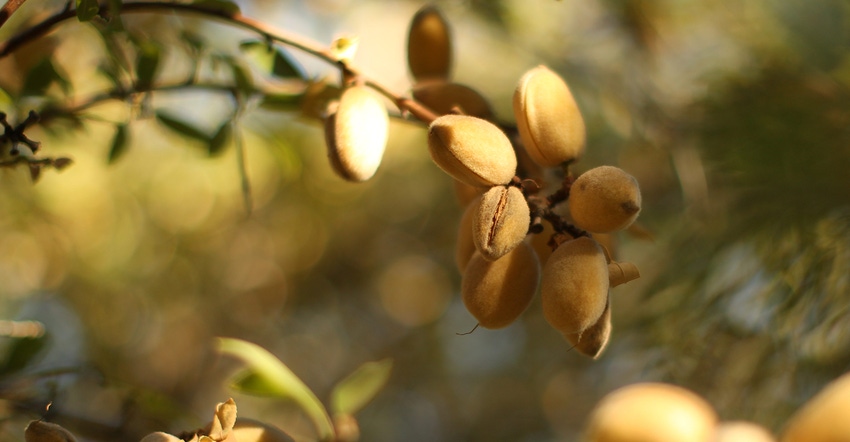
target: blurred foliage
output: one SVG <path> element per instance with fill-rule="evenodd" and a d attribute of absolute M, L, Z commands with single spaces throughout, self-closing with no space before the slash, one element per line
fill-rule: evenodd
<path fill-rule="evenodd" d="M 614 387 L 641 380 L 672 381 L 703 394 L 725 419 L 751 419 L 779 431 L 790 413 L 829 380 L 850 369 L 850 275 L 850 131 L 850 6 L 842 0 L 659 1 L 611 0 L 589 2 L 504 0 L 497 2 L 439 2 L 457 37 L 455 76 L 490 97 L 498 118 L 510 122 L 510 98 L 520 73 L 537 64 L 548 64 L 569 82 L 589 126 L 588 154 L 578 168 L 616 163 L 637 177 L 645 196 L 640 225 L 653 234 L 653 242 L 625 235 L 613 239 L 617 254 L 639 266 L 645 277 L 612 291 L 613 340 L 600 361 L 591 361 L 574 352 L 543 320 L 538 302 L 512 327 L 457 336 L 475 325 L 459 301 L 453 244 L 460 212 L 451 182 L 429 160 L 421 126 L 393 121 L 387 153 L 375 179 L 358 185 L 343 182 L 330 171 L 314 110 L 337 92 L 335 70 L 287 48 L 268 48 L 254 35 L 195 17 L 143 14 L 121 17 L 121 28 L 74 21 L 0 60 L 0 108 L 14 120 L 39 107 L 46 124 L 27 131 L 48 156 L 73 156 L 74 164 L 60 173 L 49 169 L 34 186 L 26 170 L 0 170 L 0 311 L 5 319 L 42 321 L 48 334 L 36 340 L 4 336 L 1 440 L 22 440 L 23 425 L 54 401 L 46 417 L 91 440 L 137 440 L 146 433 L 202 426 L 212 405 L 225 400 L 235 365 L 215 352 L 214 336 L 231 336 L 255 342 L 278 359 L 329 408 L 359 408 L 356 400 L 340 398 L 339 382 L 366 362 L 393 358 L 392 376 L 358 416 L 363 440 L 576 440 L 592 405 Z M 329 44 L 343 31 L 360 37 L 356 66 L 400 92 L 409 87 L 403 52 L 407 21 L 421 4 L 416 2 L 284 1 L 239 1 L 240 12 Z M 236 394 L 241 415 L 277 425 L 300 440 L 314 440 L 315 428 L 297 405 Z M 170 87 L 137 100 L 124 96 L 59 118 L 52 110 L 72 109 L 86 99 L 129 84 Z M 61 2 L 29 2 L 0 31 L 3 40 Z M 201 83 L 237 85 L 236 91 L 182 86 Z M 343 390 L 371 392 L 382 370 L 373 379 Z M 253 210 L 244 211 L 246 178 Z"/>

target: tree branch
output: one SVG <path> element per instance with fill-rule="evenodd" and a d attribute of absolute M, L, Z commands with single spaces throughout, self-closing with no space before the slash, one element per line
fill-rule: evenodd
<path fill-rule="evenodd" d="M 337 59 L 327 47 L 298 35 L 293 34 L 239 14 L 229 14 L 225 12 L 194 4 L 140 1 L 138 2 L 124 3 L 118 12 L 119 14 L 152 13 L 163 11 L 200 15 L 218 20 L 230 25 L 244 29 L 258 34 L 267 41 L 277 42 L 304 52 L 342 69 L 349 74 L 363 79 L 364 83 L 391 100 L 402 113 L 409 113 L 426 124 L 438 117 L 435 113 L 414 100 L 396 94 L 374 81 L 364 77 L 357 69 Z M 7 56 L 24 44 L 44 36 L 57 25 L 65 21 L 76 17 L 76 12 L 72 9 L 66 9 L 49 17 L 16 35 L 0 46 L 0 59 Z M 98 13 L 102 16 L 108 16 L 110 9 L 104 5 Z"/>
<path fill-rule="evenodd" d="M 5 23 L 27 0 L 8 0 L 6 4 L 0 9 L 0 27 L 2 27 Z"/>

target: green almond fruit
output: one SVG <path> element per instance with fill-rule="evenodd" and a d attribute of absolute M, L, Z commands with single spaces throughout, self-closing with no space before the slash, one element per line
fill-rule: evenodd
<path fill-rule="evenodd" d="M 580 237 L 562 243 L 550 256 L 543 269 L 541 288 L 542 307 L 545 319 L 556 329 L 565 334 L 581 334 L 597 322 L 602 315 L 607 304 L 609 285 L 608 265 L 602 247 L 590 237 Z"/>
<path fill-rule="evenodd" d="M 522 242 L 511 251 L 497 261 L 489 261 L 483 258 L 480 253 L 475 252 L 464 271 L 461 287 L 462 299 L 466 308 L 478 321 L 480 326 L 490 329 L 502 328 L 511 324 L 526 310 L 538 288 L 540 271 L 539 261 L 532 247 L 527 242 Z"/>
<path fill-rule="evenodd" d="M 365 86 L 358 85 L 346 89 L 340 98 L 337 110 L 325 121 L 325 136 L 330 162 L 335 172 L 345 179 L 352 181 L 365 181 L 374 175 L 381 162 L 388 136 L 389 119 L 387 111 L 382 101 Z"/>
<path fill-rule="evenodd" d="M 566 83 L 555 73 L 543 65 L 530 70 L 521 78 L 513 97 L 513 108 L 520 136 L 530 157 L 539 165 L 549 167 L 577 160 L 583 155 L 585 149 L 586 135 L 585 124 L 577 105 Z"/>
<path fill-rule="evenodd" d="M 429 5 L 420 9 L 413 17 L 409 30 L 407 44 L 408 66 L 413 77 L 418 81 L 429 79 L 449 79 L 452 62 L 452 45 L 450 29 L 447 22 L 436 7 Z"/>
<path fill-rule="evenodd" d="M 472 227 L 472 238 L 475 246 L 485 259 L 493 261 L 500 258 L 512 250 L 523 240 L 528 232 L 530 221 L 530 211 L 527 201 L 519 188 L 512 186 L 494 186 L 483 195 L 478 204 Z"/>
<path fill-rule="evenodd" d="M 642 200 L 639 186 L 635 178 L 621 169 L 613 166 L 601 166 L 589 170 L 579 176 L 571 186 L 568 202 L 571 216 L 576 226 L 585 230 L 595 233 L 606 233 L 624 229 L 633 223 L 640 213 Z"/>
<path fill-rule="evenodd" d="M 508 184 L 516 174 L 517 159 L 509 139 L 497 126 L 483 119 L 462 115 L 444 115 L 434 120 L 429 127 L 428 136 L 429 151 L 434 162 L 450 176 L 468 185 L 476 187 L 487 187 Z"/>

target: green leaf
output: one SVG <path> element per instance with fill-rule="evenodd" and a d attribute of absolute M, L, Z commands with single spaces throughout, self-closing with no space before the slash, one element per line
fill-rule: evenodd
<path fill-rule="evenodd" d="M 151 42 L 148 41 L 140 43 L 138 50 L 136 68 L 137 86 L 140 90 L 145 90 L 151 87 L 159 65 L 161 53 L 159 46 Z"/>
<path fill-rule="evenodd" d="M 238 5 L 232 1 L 222 0 L 198 0 L 192 3 L 194 6 L 198 6 L 208 10 L 214 11 L 226 16 L 231 17 L 240 14 L 240 9 Z"/>
<path fill-rule="evenodd" d="M 231 65 L 234 81 L 238 89 L 243 95 L 251 95 L 255 90 L 252 78 L 250 72 L 240 65 L 234 60 Z"/>
<path fill-rule="evenodd" d="M 365 406 L 387 384 L 393 365 L 393 360 L 388 358 L 378 361 L 365 363 L 335 386 L 331 393 L 331 409 L 334 414 L 354 414 Z"/>
<path fill-rule="evenodd" d="M 184 121 L 170 115 L 162 111 L 156 111 L 156 119 L 166 127 L 177 133 L 190 138 L 201 141 L 209 144 L 210 138 L 206 133 L 194 126 Z"/>
<path fill-rule="evenodd" d="M 6 359 L 0 367 L 0 374 L 7 375 L 20 370 L 26 366 L 44 347 L 47 341 L 47 335 L 43 335 L 35 338 L 15 338 L 12 343 L 8 351 L 8 355 Z"/>
<path fill-rule="evenodd" d="M 120 157 L 123 155 L 127 148 L 129 139 L 127 131 L 127 125 L 117 125 L 115 134 L 112 141 L 108 156 L 108 163 L 112 164 Z"/>
<path fill-rule="evenodd" d="M 266 109 L 275 110 L 291 110 L 300 106 L 304 94 L 270 94 L 264 96 L 260 102 L 259 106 Z"/>
<path fill-rule="evenodd" d="M 80 22 L 86 22 L 91 20 L 98 15 L 100 9 L 99 0 L 76 0 L 76 16 Z"/>
<path fill-rule="evenodd" d="M 240 43 L 239 48 L 244 53 L 255 63 L 260 70 L 279 78 L 295 78 L 306 79 L 306 75 L 303 69 L 293 60 L 289 54 L 282 49 L 271 46 L 267 42 L 258 40 L 250 40 Z"/>
<path fill-rule="evenodd" d="M 22 89 L 21 94 L 31 96 L 44 95 L 49 87 L 54 83 L 58 84 L 66 94 L 70 92 L 70 83 L 57 69 L 50 58 L 45 58 L 38 63 L 28 72 Z"/>
<path fill-rule="evenodd" d="M 290 369 L 271 353 L 257 345 L 246 341 L 230 338 L 218 338 L 218 348 L 221 353 L 237 357 L 246 362 L 249 368 L 248 374 L 239 377 L 233 387 L 244 392 L 292 400 L 308 415 L 318 431 L 319 440 L 332 440 L 334 433 L 332 422 L 325 408 L 315 395 Z"/>
<path fill-rule="evenodd" d="M 305 79 L 306 75 L 298 64 L 293 60 L 289 54 L 282 49 L 275 47 L 274 54 L 273 64 L 271 73 L 275 76 L 281 78 L 296 78 Z"/>
<path fill-rule="evenodd" d="M 218 130 L 211 140 L 210 139 L 208 154 L 212 156 L 220 154 L 227 146 L 232 134 L 232 125 L 230 121 L 226 121 Z"/>

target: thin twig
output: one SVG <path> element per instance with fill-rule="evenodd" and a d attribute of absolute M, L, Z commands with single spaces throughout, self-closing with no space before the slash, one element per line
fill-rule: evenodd
<path fill-rule="evenodd" d="M 327 47 L 298 35 L 289 33 L 285 31 L 239 14 L 230 15 L 225 12 L 196 4 L 161 2 L 132 2 L 123 4 L 118 12 L 122 14 L 145 13 L 153 13 L 165 11 L 201 15 L 219 20 L 233 26 L 242 28 L 258 34 L 265 40 L 280 43 L 300 50 L 335 66 L 340 66 L 350 74 L 362 78 L 367 85 L 392 100 L 402 113 L 406 112 L 426 123 L 433 121 L 437 115 L 416 101 L 398 95 L 376 82 L 366 78 L 355 68 L 338 60 Z M 0 46 L 0 59 L 7 56 L 24 44 L 44 36 L 57 25 L 76 16 L 75 10 L 63 10 L 26 29 L 10 39 Z M 105 15 L 111 12 L 106 5 L 101 7 L 100 14 Z"/>
<path fill-rule="evenodd" d="M 6 4 L 0 9 L 0 27 L 2 27 L 6 22 L 27 0 L 8 0 Z"/>

